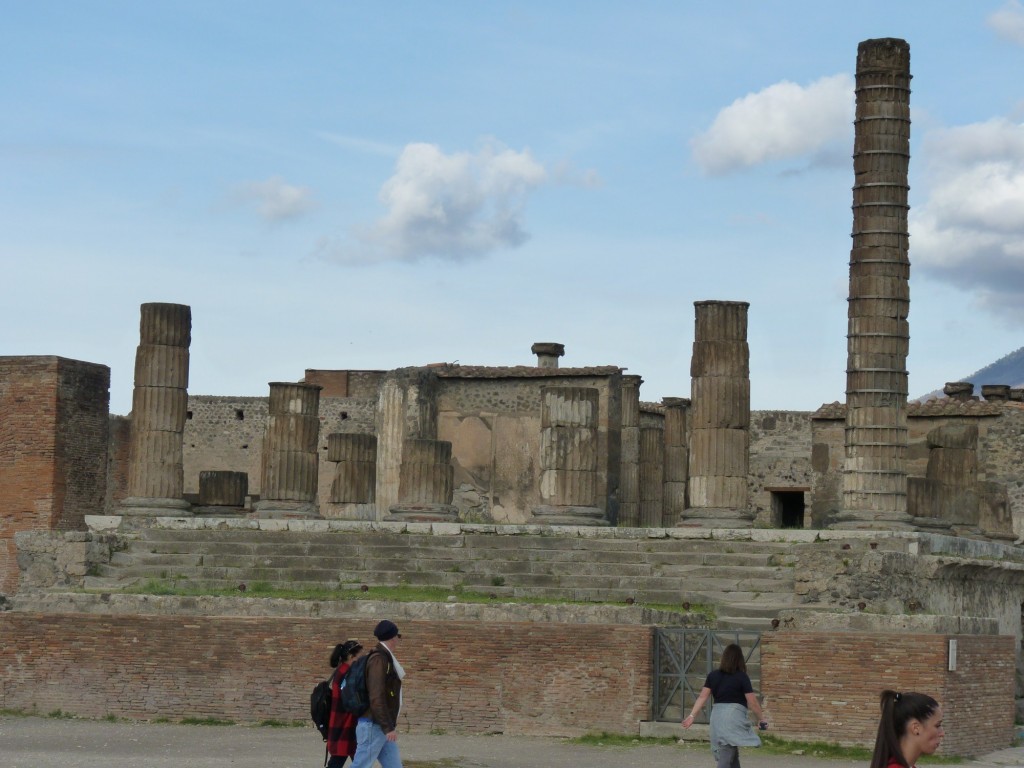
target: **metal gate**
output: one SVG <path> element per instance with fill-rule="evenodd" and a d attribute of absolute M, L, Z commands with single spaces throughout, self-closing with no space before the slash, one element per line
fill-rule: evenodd
<path fill-rule="evenodd" d="M 721 630 L 670 628 L 659 628 L 655 630 L 654 663 L 653 720 L 680 723 L 685 712 L 689 712 L 699 694 L 708 673 L 717 668 L 724 648 L 731 643 L 738 643 L 743 650 L 748 673 L 755 693 L 760 692 L 760 632 L 746 630 Z M 708 722 L 707 708 L 696 722 Z"/>

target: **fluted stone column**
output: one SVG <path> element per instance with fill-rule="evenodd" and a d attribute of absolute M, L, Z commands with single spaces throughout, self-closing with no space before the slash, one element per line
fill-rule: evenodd
<path fill-rule="evenodd" d="M 391 370 L 379 385 L 375 425 L 377 439 L 376 489 L 374 502 L 376 519 L 382 519 L 391 513 L 391 508 L 400 503 L 400 479 L 404 445 L 407 439 L 425 439 L 432 440 L 437 438 L 437 377 L 432 371 L 420 368 Z"/>
<path fill-rule="evenodd" d="M 199 477 L 199 506 L 204 507 L 219 507 L 240 508 L 244 507 L 246 497 L 248 493 L 248 476 L 247 472 L 225 471 L 201 471 Z"/>
<path fill-rule="evenodd" d="M 657 427 L 641 427 L 640 432 L 640 460 L 639 465 L 640 487 L 640 499 L 639 506 L 641 527 L 663 527 L 664 461 L 664 430 Z"/>
<path fill-rule="evenodd" d="M 177 516 L 189 514 L 190 504 L 184 500 L 183 433 L 187 413 L 191 311 L 187 305 L 157 303 L 141 304 L 140 341 L 136 355 L 130 441 L 127 497 L 121 502 L 120 512 L 125 515 L 156 516 Z"/>
<path fill-rule="evenodd" d="M 928 466 L 923 483 L 915 477 L 916 493 L 921 493 L 922 484 L 927 507 L 909 511 L 921 517 L 933 518 L 929 520 L 919 520 L 919 524 L 928 527 L 952 527 L 957 534 L 978 534 L 978 427 L 974 424 L 945 424 L 930 431 L 926 437 L 928 445 Z"/>
<path fill-rule="evenodd" d="M 317 498 L 318 478 L 319 397 L 322 386 L 299 383 L 271 382 L 267 422 L 262 450 L 260 499 L 253 507 L 260 518 L 319 517 Z"/>
<path fill-rule="evenodd" d="M 889 529 L 913 527 L 908 513 L 906 459 L 908 440 L 906 408 L 908 387 L 906 360 L 909 348 L 908 180 L 910 124 L 910 51 L 906 41 L 895 39 L 866 40 L 859 45 L 857 60 L 852 243 L 848 319 L 847 405 L 842 510 L 834 517 L 833 528 Z"/>
<path fill-rule="evenodd" d="M 619 527 L 635 527 L 639 525 L 640 517 L 639 511 L 640 411 L 640 389 L 642 378 L 636 375 L 623 375 L 622 380 L 622 408 L 621 451 Z"/>
<path fill-rule="evenodd" d="M 452 446 L 450 442 L 429 439 L 413 438 L 404 441 L 400 474 L 398 503 L 392 506 L 386 519 L 422 522 L 455 522 L 457 509 L 452 505 L 454 468 L 451 462 Z"/>
<path fill-rule="evenodd" d="M 668 397 L 661 401 L 665 409 L 664 430 L 664 481 L 662 522 L 665 527 L 672 527 L 683 521 L 687 504 L 687 489 L 689 473 L 689 462 L 687 432 L 688 411 L 692 402 L 686 398 Z"/>
<path fill-rule="evenodd" d="M 752 522 L 754 515 L 748 507 L 749 437 L 750 408 L 749 353 L 747 341 L 747 321 L 749 302 L 703 301 L 695 303 L 696 322 L 691 369 L 692 418 L 689 453 L 689 506 L 685 515 L 686 525 L 700 524 L 709 527 L 745 527 Z"/>
<path fill-rule="evenodd" d="M 376 483 L 377 439 L 373 434 L 331 433 L 328 437 L 327 461 L 336 464 L 327 509 L 320 511 L 327 517 L 358 520 L 371 520 L 376 518 L 374 504 Z"/>
<path fill-rule="evenodd" d="M 598 425 L 599 393 L 597 389 L 578 387 L 546 387 L 541 390 L 541 421 L 540 492 L 541 504 L 533 509 L 534 522 L 542 524 L 563 525 L 608 525 L 604 512 L 597 505 Z"/>

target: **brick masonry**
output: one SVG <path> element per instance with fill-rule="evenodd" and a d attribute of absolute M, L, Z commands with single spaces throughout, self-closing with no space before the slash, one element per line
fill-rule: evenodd
<path fill-rule="evenodd" d="M 57 710 L 88 717 L 117 716 L 138 719 L 211 717 L 243 722 L 307 720 L 309 689 L 329 672 L 326 659 L 334 643 L 352 636 L 368 644 L 375 621 L 365 619 L 8 613 L 0 613 L 0 708 L 48 713 Z M 653 630 L 650 626 L 412 620 L 399 622 L 403 635 L 397 654 L 408 672 L 400 730 L 418 732 L 498 733 L 565 736 L 598 731 L 637 733 L 640 722 L 650 718 Z M 879 692 L 885 687 L 931 693 L 943 704 L 946 726 L 943 753 L 969 755 L 1006 747 L 1013 741 L 1013 638 L 1002 636 L 781 632 L 762 635 L 761 686 L 773 732 L 783 738 L 871 746 L 877 729 Z M 947 672 L 949 639 L 958 641 L 957 670 Z"/>
<path fill-rule="evenodd" d="M 19 576 L 13 535 L 22 530 L 84 529 L 84 516 L 102 508 L 106 487 L 109 388 L 110 370 L 105 366 L 50 356 L 0 357 L 0 511 L 0 594 L 13 592 Z"/>
<path fill-rule="evenodd" d="M 941 750 L 943 754 L 974 755 L 1011 745 L 1014 719 L 1014 637 L 992 636 L 783 632 L 762 636 L 762 688 L 773 733 L 793 740 L 823 740 L 848 745 L 872 745 L 878 728 L 880 692 L 884 689 L 921 692 L 934 696 L 943 706 L 946 735 Z M 948 671 L 949 640 L 957 641 L 956 671 Z"/>
<path fill-rule="evenodd" d="M 0 708 L 49 712 L 57 710 L 88 717 L 118 716 L 136 719 L 214 717 L 243 722 L 308 720 L 308 695 L 315 682 L 331 673 L 326 661 L 334 643 L 353 636 L 369 646 L 375 621 L 327 619 L 80 615 L 7 612 L 0 615 Z M 409 621 L 399 624 L 403 634 L 397 653 L 407 671 L 400 730 L 547 735 L 571 735 L 597 730 L 635 734 L 650 710 L 652 628 L 635 626 Z"/>

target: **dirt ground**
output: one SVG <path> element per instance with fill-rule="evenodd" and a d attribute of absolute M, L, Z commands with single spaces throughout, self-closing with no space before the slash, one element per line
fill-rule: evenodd
<path fill-rule="evenodd" d="M 321 768 L 325 750 L 312 728 L 290 728 L 151 724 L 28 717 L 0 717 L 0 765 L 4 768 L 112 768 L 223 768 L 230 766 L 289 768 Z M 401 734 L 399 740 L 405 768 L 619 768 L 634 765 L 650 768 L 714 768 L 707 743 L 668 746 L 641 744 L 625 747 L 585 746 L 554 738 Z M 772 755 L 746 748 L 740 750 L 743 768 L 863 768 L 863 763 L 844 760 L 827 760 L 801 755 Z M 1014 748 L 962 764 L 978 768 L 1024 766 L 1024 748 Z"/>

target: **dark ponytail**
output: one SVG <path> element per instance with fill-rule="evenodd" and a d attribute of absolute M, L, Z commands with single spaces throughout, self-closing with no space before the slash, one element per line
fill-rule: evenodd
<path fill-rule="evenodd" d="M 893 759 L 904 768 L 911 768 L 901 751 L 900 740 L 906 733 L 907 724 L 911 720 L 925 721 L 935 713 L 939 706 L 937 701 L 928 695 L 911 692 L 901 693 L 888 689 L 882 691 L 880 697 L 881 713 L 873 756 L 869 768 L 886 768 Z"/>
<path fill-rule="evenodd" d="M 330 666 L 335 669 L 340 663 L 348 661 L 351 657 L 359 653 L 363 648 L 362 644 L 355 640 L 351 639 L 335 646 L 330 657 Z"/>

